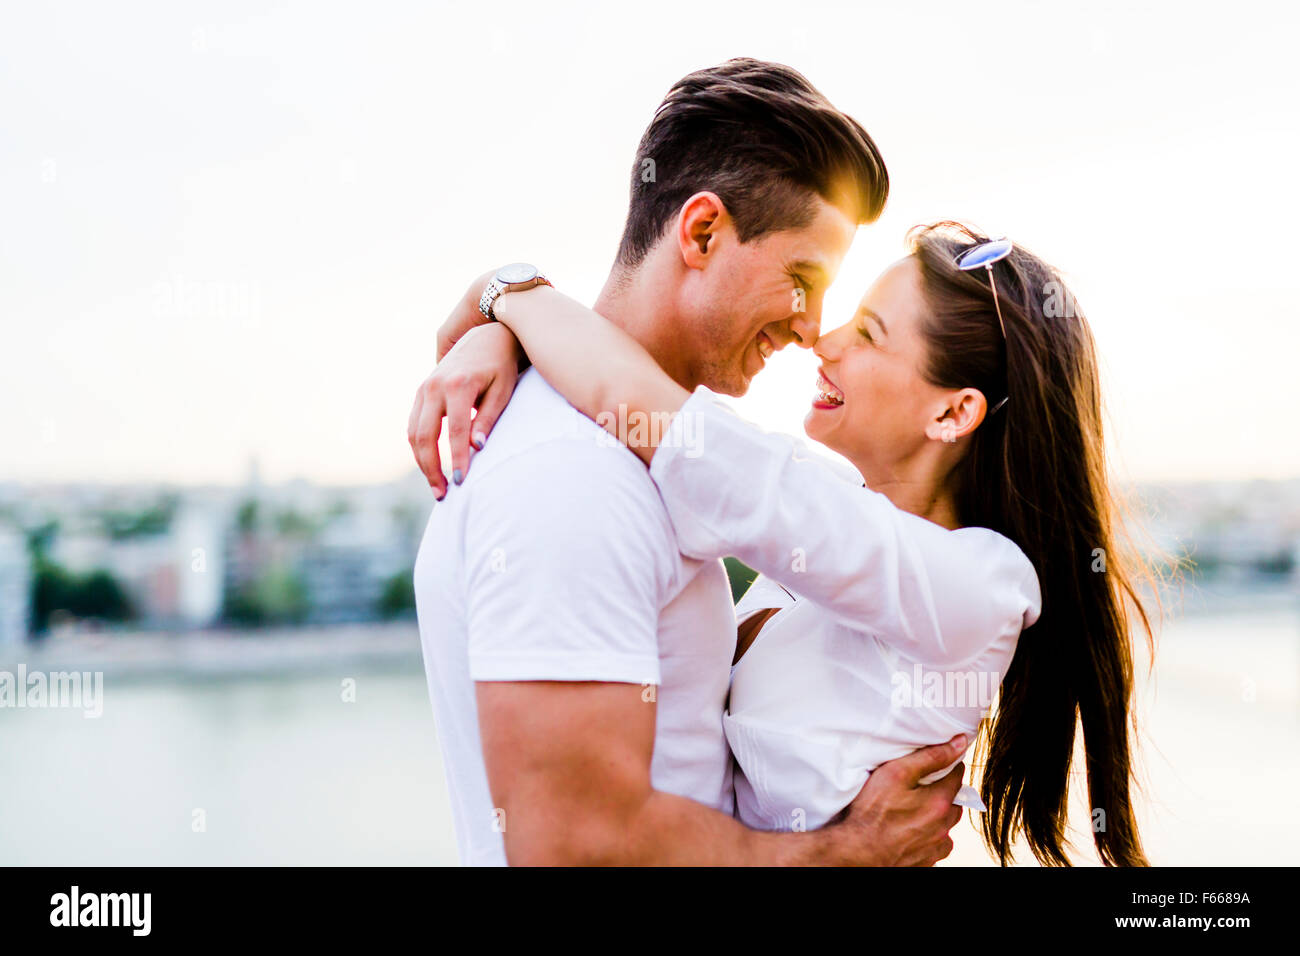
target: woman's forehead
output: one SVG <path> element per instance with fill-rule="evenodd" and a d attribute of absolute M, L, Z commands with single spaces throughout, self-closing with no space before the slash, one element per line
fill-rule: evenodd
<path fill-rule="evenodd" d="M 859 308 L 879 315 L 891 332 L 895 326 L 913 326 L 924 304 L 920 265 L 914 256 L 908 256 L 891 264 L 875 280 L 860 300 Z"/>

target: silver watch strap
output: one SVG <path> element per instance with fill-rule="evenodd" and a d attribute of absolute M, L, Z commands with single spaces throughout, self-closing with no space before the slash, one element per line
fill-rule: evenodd
<path fill-rule="evenodd" d="M 492 308 L 501 295 L 510 290 L 510 286 L 502 283 L 495 277 L 490 280 L 479 301 L 479 310 L 488 321 L 497 321 Z M 533 280 L 532 288 L 538 285 L 553 285 L 539 272 Z"/>
<path fill-rule="evenodd" d="M 479 301 L 479 311 L 490 321 L 496 321 L 492 309 L 494 302 L 502 293 L 505 287 L 494 277 L 488 283 Z"/>

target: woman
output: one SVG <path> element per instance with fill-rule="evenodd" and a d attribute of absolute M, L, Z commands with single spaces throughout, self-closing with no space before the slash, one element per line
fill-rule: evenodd
<path fill-rule="evenodd" d="M 1105 473 L 1097 367 L 1089 328 L 1057 273 L 1039 259 L 950 222 L 913 231 L 909 256 L 885 271 L 866 294 L 852 322 L 819 338 L 819 393 L 805 422 L 807 434 L 852 461 L 866 490 L 778 436 L 766 435 L 727 412 L 702 388 L 691 395 L 666 375 L 634 340 L 590 310 L 548 288 L 498 298 L 495 311 L 545 378 L 577 408 L 614 433 L 650 466 L 685 553 L 698 558 L 733 554 L 763 573 L 738 606 L 739 642 L 725 727 L 736 761 L 737 816 L 763 829 L 821 826 L 847 805 L 876 765 L 919 747 L 978 730 L 977 751 L 984 756 L 982 836 L 1001 864 L 1020 832 L 1040 862 L 1067 865 L 1064 831 L 1076 720 L 1082 724 L 1096 851 L 1108 865 L 1145 865 L 1130 798 L 1131 763 L 1128 734 L 1133 680 L 1128 624 L 1133 613 L 1151 638 L 1128 564 L 1115 553 L 1115 520 Z M 494 364 L 508 377 L 517 359 L 512 342 L 497 336 L 466 341 L 459 360 Z M 903 581 L 900 594 L 878 586 L 881 580 Z M 659 434 L 652 424 L 671 414 L 671 426 Z"/>

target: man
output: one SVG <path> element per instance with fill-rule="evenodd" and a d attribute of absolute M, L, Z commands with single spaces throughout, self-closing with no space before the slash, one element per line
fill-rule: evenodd
<path fill-rule="evenodd" d="M 719 562 L 698 562 L 679 554 L 671 524 L 644 466 L 531 372 L 524 374 L 505 412 L 482 401 L 485 385 L 435 373 L 419 391 L 410 424 L 411 444 L 440 501 L 431 516 L 416 566 L 415 585 L 424 655 L 451 795 L 462 862 L 476 864 L 656 864 L 807 863 L 930 864 L 950 853 L 961 765 L 930 787 L 918 782 L 961 756 L 964 740 L 929 748 L 879 768 L 840 820 L 812 834 L 751 831 L 732 817 L 731 760 L 721 723 L 737 636 L 727 579 Z M 867 133 L 790 68 L 748 59 L 688 75 L 672 88 L 642 138 L 633 172 L 630 208 L 618 256 L 595 308 L 640 341 L 679 384 L 741 396 L 771 353 L 791 342 L 810 348 L 817 338 L 823 297 L 860 224 L 877 219 L 889 190 L 885 166 Z M 497 423 L 465 476 L 468 436 L 452 433 L 453 483 L 442 475 L 436 442 L 444 410 L 455 424 L 473 404 Z M 440 335 L 439 356 L 476 322 L 486 277 L 470 290 Z M 495 296 L 536 285 L 535 269 L 501 274 L 481 300 L 489 314 Z"/>

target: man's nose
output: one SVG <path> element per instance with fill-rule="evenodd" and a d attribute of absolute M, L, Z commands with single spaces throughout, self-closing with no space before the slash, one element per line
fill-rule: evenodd
<path fill-rule="evenodd" d="M 804 348 L 812 348 L 818 339 L 820 329 L 819 312 L 811 309 L 805 312 L 797 313 L 791 320 L 790 325 L 794 344 Z"/>

